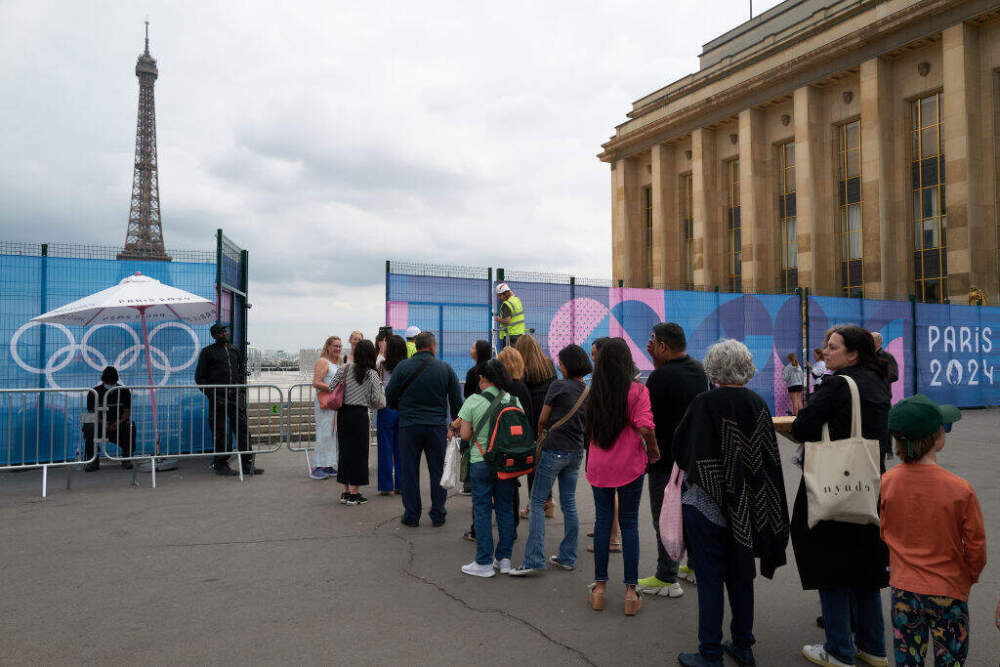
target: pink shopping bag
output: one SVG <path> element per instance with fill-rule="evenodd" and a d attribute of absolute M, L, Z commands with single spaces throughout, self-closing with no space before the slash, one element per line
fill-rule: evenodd
<path fill-rule="evenodd" d="M 665 489 L 659 520 L 660 537 L 663 545 L 670 557 L 675 561 L 680 561 L 685 551 L 682 520 L 681 489 L 685 474 L 675 463 L 673 467 L 669 481 Z"/>

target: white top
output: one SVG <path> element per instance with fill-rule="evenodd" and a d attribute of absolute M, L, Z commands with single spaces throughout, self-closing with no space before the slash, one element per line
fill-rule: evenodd
<path fill-rule="evenodd" d="M 816 386 L 820 386 L 822 383 L 822 379 L 825 374 L 827 374 L 827 368 L 823 360 L 818 360 L 813 365 L 811 371 Z"/>

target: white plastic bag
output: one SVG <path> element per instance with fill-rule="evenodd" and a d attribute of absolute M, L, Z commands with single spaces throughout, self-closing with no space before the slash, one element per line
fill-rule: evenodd
<path fill-rule="evenodd" d="M 879 525 L 878 504 L 880 485 L 879 441 L 862 437 L 859 392 L 853 379 L 844 375 L 850 389 L 852 409 L 852 423 L 850 437 L 831 442 L 827 423 L 822 426 L 822 441 L 805 443 L 805 458 L 804 475 L 807 498 L 807 524 L 812 529 L 819 521 L 829 520 L 860 524 Z"/>
<path fill-rule="evenodd" d="M 445 489 L 452 489 L 457 487 L 460 483 L 460 478 L 462 455 L 460 450 L 461 440 L 456 437 L 452 437 L 447 444 L 442 476 L 441 475 L 440 486 Z"/>

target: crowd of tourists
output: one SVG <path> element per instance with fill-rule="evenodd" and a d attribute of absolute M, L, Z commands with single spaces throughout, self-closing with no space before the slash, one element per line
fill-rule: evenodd
<path fill-rule="evenodd" d="M 684 595 L 681 578 L 697 584 L 699 649 L 677 656 L 681 665 L 721 665 L 726 653 L 740 665 L 753 665 L 754 579 L 758 571 L 769 580 L 785 562 L 790 539 L 803 590 L 816 590 L 826 642 L 802 647 L 803 657 L 818 665 L 889 665 L 880 590 L 890 585 L 895 664 L 921 665 L 931 644 L 937 665 L 964 664 L 969 644 L 968 594 L 986 563 L 983 519 L 976 496 L 968 482 L 936 464 L 959 410 L 917 395 L 891 405 L 891 386 L 898 376 L 893 358 L 881 349 L 881 336 L 854 325 L 835 326 L 804 369 L 792 352 L 782 375 L 792 400 L 790 436 L 799 443 L 829 443 L 855 438 L 879 443 L 873 493 L 861 494 L 859 515 L 833 514 L 808 482 L 828 461 L 806 445 L 792 459 L 804 469 L 789 513 L 775 426 L 767 403 L 747 386 L 757 373 L 750 350 L 740 341 L 725 339 L 710 346 L 701 362 L 687 354 L 685 330 L 671 322 L 653 326 L 646 349 L 656 368 L 643 383 L 627 343 L 621 338 L 597 338 L 588 350 L 567 344 L 552 362 L 528 332 L 508 337 L 496 358 L 488 340 L 475 341 L 468 353 L 474 362 L 462 386 L 451 366 L 438 358 L 435 335 L 410 326 L 403 338 L 384 326 L 372 342 L 355 330 L 347 340 L 329 336 L 314 369 L 316 440 L 310 478 L 335 478 L 342 488 L 339 502 L 352 507 L 369 502 L 361 490 L 369 485 L 370 411 L 376 413 L 378 494 L 402 496 L 402 525 L 417 528 L 424 513 L 418 476 L 422 457 L 429 474 L 431 526 L 445 525 L 447 491 L 441 484 L 449 438 L 455 438 L 474 516 L 466 538 L 476 543 L 475 558 L 460 570 L 475 577 L 536 577 L 548 569 L 575 570 L 579 560 L 580 528 L 575 497 L 582 468 L 594 498 L 595 523 L 587 535 L 595 569 L 587 600 L 595 612 L 607 608 L 610 552 L 623 553 L 623 613 L 635 616 L 642 607 L 642 594 L 675 598 Z M 496 406 L 516 412 L 535 443 L 530 474 L 499 472 L 489 454 L 500 424 Z M 226 329 L 219 325 L 199 362 L 199 384 L 233 384 Z M 655 573 L 639 578 L 640 501 L 646 484 L 658 553 Z M 564 528 L 557 553 L 545 556 L 546 518 L 554 516 L 556 489 Z M 529 520 L 523 558 L 514 564 L 514 544 L 521 519 Z M 235 408 L 205 389 L 223 423 Z M 730 639 L 723 641 L 724 606 L 727 595 L 731 612 Z M 218 474 L 232 474 L 222 451 L 212 464 Z M 894 450 L 903 463 L 886 471 L 885 462 Z M 256 474 L 252 457 L 244 456 L 245 473 Z M 523 509 L 519 498 L 520 487 L 528 493 Z"/>

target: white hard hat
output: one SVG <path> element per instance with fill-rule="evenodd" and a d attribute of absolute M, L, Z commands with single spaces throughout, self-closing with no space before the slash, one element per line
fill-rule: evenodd
<path fill-rule="evenodd" d="M 422 332 L 418 327 L 414 326 L 409 326 L 406 331 L 405 337 L 409 339 L 410 338 L 414 338 Z"/>
<path fill-rule="evenodd" d="M 496 292 L 498 295 L 508 291 L 511 291 L 509 287 L 505 282 L 500 282 L 496 288 Z"/>

